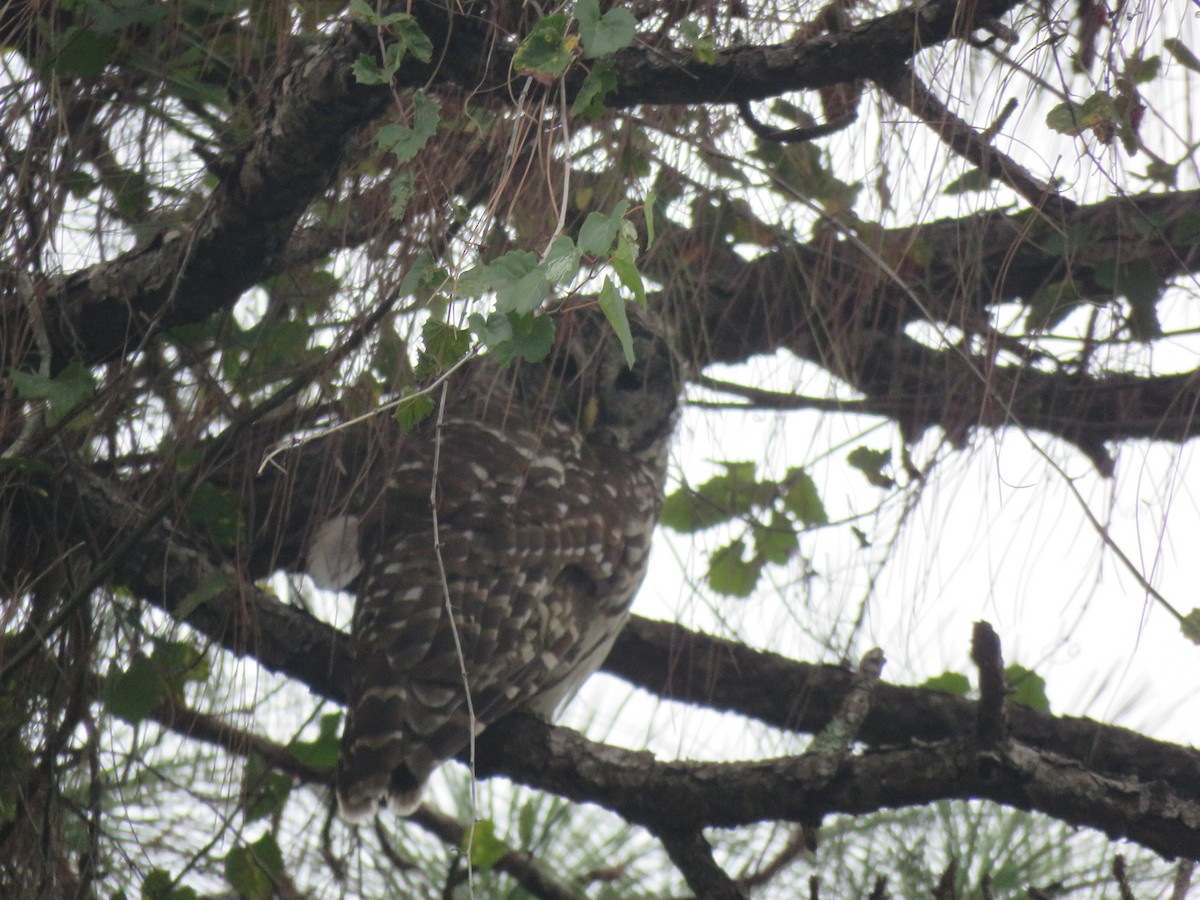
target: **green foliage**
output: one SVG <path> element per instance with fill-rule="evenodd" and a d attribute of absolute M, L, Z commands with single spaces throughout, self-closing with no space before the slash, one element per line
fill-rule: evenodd
<path fill-rule="evenodd" d="M 169 696 L 167 685 L 156 667 L 145 657 L 135 657 L 125 671 L 111 669 L 102 691 L 101 697 L 109 713 L 125 721 L 135 724 L 142 721 Z"/>
<path fill-rule="evenodd" d="M 994 177 L 975 167 L 952 181 L 944 188 L 943 193 L 950 196 L 986 190 L 992 186 L 995 181 Z"/>
<path fill-rule="evenodd" d="M 599 61 L 592 68 L 581 85 L 572 103 L 571 113 L 593 119 L 603 116 L 605 109 L 603 102 L 605 96 L 617 88 L 617 79 L 615 70 L 611 64 L 605 61 Z"/>
<path fill-rule="evenodd" d="M 332 772 L 336 765 L 339 749 L 338 735 L 342 718 L 341 713 L 330 713 L 320 717 L 317 738 L 312 741 L 293 740 L 288 746 L 289 750 L 298 761 L 318 772 Z"/>
<path fill-rule="evenodd" d="M 571 282 L 578 274 L 581 257 L 581 252 L 570 237 L 565 235 L 559 235 L 551 242 L 542 264 L 548 282 L 553 285 L 559 285 Z"/>
<path fill-rule="evenodd" d="M 1200 73 L 1200 60 L 1183 42 L 1176 38 L 1166 38 L 1163 43 L 1164 48 L 1170 53 L 1173 59 L 1192 72 Z"/>
<path fill-rule="evenodd" d="M 1186 638 L 1196 644 L 1200 644 L 1200 608 L 1195 608 L 1180 620 L 1180 627 L 1182 632 Z"/>
<path fill-rule="evenodd" d="M 631 331 L 625 307 L 625 302 L 612 283 L 610 279 L 606 277 L 599 295 L 598 303 L 608 322 L 618 337 L 628 366 L 632 368 L 635 362 Z"/>
<path fill-rule="evenodd" d="M 1015 663 L 1005 667 L 1005 676 L 1009 689 L 1008 699 L 1012 702 L 1044 712 L 1050 712 L 1050 703 L 1045 690 L 1046 684 L 1044 679 L 1031 670 Z"/>
<path fill-rule="evenodd" d="M 190 682 L 205 682 L 210 674 L 210 667 L 206 656 L 188 642 L 156 639 L 151 656 L 135 655 L 126 669 L 120 670 L 110 666 L 100 697 L 111 715 L 133 724 L 143 721 L 155 709 L 169 699 L 182 700 L 184 686 Z"/>
<path fill-rule="evenodd" d="M 594 257 L 607 257 L 612 250 L 630 205 L 629 200 L 621 200 L 611 213 L 592 212 L 588 214 L 580 230 L 578 242 L 581 251 Z"/>
<path fill-rule="evenodd" d="M 78 363 L 72 363 L 53 377 L 13 370 L 8 372 L 19 397 L 27 402 L 46 401 L 47 405 L 45 418 L 48 425 L 54 425 L 63 420 L 75 407 L 88 401 L 95 394 L 95 381 L 88 368 Z"/>
<path fill-rule="evenodd" d="M 756 478 L 754 462 L 724 463 L 725 473 L 713 477 L 695 489 L 683 487 L 667 496 L 660 519 L 661 524 L 681 533 L 694 533 L 750 513 L 754 507 L 764 505 L 773 499 L 775 492 L 773 485 L 761 483 Z"/>
<path fill-rule="evenodd" d="M 579 24 L 579 31 L 585 54 L 589 58 L 609 55 L 630 45 L 635 37 L 637 22 L 633 14 L 627 9 L 618 7 L 609 10 L 601 16 L 598 0 L 578 0 L 575 9 L 575 15 Z"/>
<path fill-rule="evenodd" d="M 201 605 L 217 597 L 233 585 L 232 577 L 223 572 L 214 572 L 177 604 L 173 612 L 178 619 L 185 619 Z"/>
<path fill-rule="evenodd" d="M 187 522 L 203 528 L 214 545 L 223 548 L 234 547 L 244 532 L 245 523 L 242 517 L 240 496 L 235 492 L 202 482 L 196 488 L 188 500 L 184 512 Z"/>
<path fill-rule="evenodd" d="M 879 488 L 889 489 L 895 486 L 895 480 L 883 472 L 891 463 L 892 454 L 890 450 L 876 450 L 863 446 L 855 448 L 848 456 L 847 461 L 852 467 L 861 471 L 871 484 Z"/>
<path fill-rule="evenodd" d="M 667 496 L 660 520 L 664 526 L 683 533 L 695 533 L 726 522 L 745 521 L 748 534 L 753 540 L 753 551 L 743 535 L 719 549 L 710 556 L 706 580 L 714 591 L 728 596 L 747 597 L 754 590 L 767 564 L 786 564 L 799 553 L 798 529 L 827 524 L 828 519 L 815 484 L 804 468 L 790 468 L 782 481 L 759 480 L 754 462 L 722 463 L 724 471 L 693 490 L 685 486 Z"/>
<path fill-rule="evenodd" d="M 1059 324 L 1076 309 L 1088 302 L 1088 298 L 1081 293 L 1077 284 L 1072 278 L 1060 280 L 1043 285 L 1029 301 L 1026 319 L 1026 329 L 1031 333 L 1049 331 Z"/>
<path fill-rule="evenodd" d="M 166 871 L 162 869 L 154 869 L 146 875 L 141 884 L 141 900 L 197 900 L 198 895 L 192 888 L 175 885 L 175 879 Z"/>
<path fill-rule="evenodd" d="M 431 415 L 435 407 L 433 399 L 425 392 L 414 392 L 410 391 L 400 399 L 395 408 L 394 416 L 403 434 L 410 434 L 417 426 Z"/>
<path fill-rule="evenodd" d="M 807 526 L 815 526 L 828 524 L 828 518 L 818 490 L 811 476 L 803 468 L 790 468 L 782 484 L 784 488 L 783 506 Z"/>
<path fill-rule="evenodd" d="M 272 770 L 259 754 L 253 753 L 248 758 L 245 766 L 240 801 L 245 822 L 249 823 L 262 819 L 275 820 L 282 812 L 291 793 L 294 779 L 284 773 Z"/>
<path fill-rule="evenodd" d="M 1131 81 L 1125 80 L 1119 87 L 1117 95 L 1102 91 L 1096 92 L 1081 103 L 1069 100 L 1057 105 L 1046 115 L 1047 126 L 1060 133 L 1075 136 L 1091 131 L 1102 144 L 1111 144 L 1114 138 L 1119 136 L 1128 152 L 1132 155 L 1137 149 L 1136 133 L 1142 108 Z"/>
<path fill-rule="evenodd" d="M 114 58 L 118 47 L 118 41 L 115 36 L 88 28 L 72 26 L 64 31 L 58 39 L 58 50 L 50 59 L 50 71 L 56 76 L 88 78 L 100 75 Z"/>
<path fill-rule="evenodd" d="M 681 34 L 697 61 L 708 64 L 714 64 L 717 59 L 717 52 L 715 43 L 711 34 L 707 33 L 693 19 L 683 19 L 678 26 Z"/>
<path fill-rule="evenodd" d="M 470 350 L 471 336 L 469 330 L 457 328 L 439 319 L 428 319 L 422 328 L 423 345 L 419 353 L 415 371 L 416 378 L 422 382 L 430 380 L 442 374 L 464 358 Z"/>
<path fill-rule="evenodd" d="M 418 90 L 413 93 L 414 112 L 411 126 L 392 123 L 381 126 L 376 135 L 376 143 L 383 151 L 392 153 L 400 164 L 407 163 L 417 156 L 437 130 L 440 119 L 440 104 L 435 100 L 430 98 L 422 91 Z"/>
<path fill-rule="evenodd" d="M 1157 304 L 1167 286 L 1149 261 L 1140 259 L 1125 263 L 1118 259 L 1107 259 L 1098 263 L 1093 272 L 1097 282 L 1116 296 L 1124 296 L 1130 304 L 1130 315 L 1128 321 L 1133 336 L 1138 340 L 1149 340 L 1161 336 L 1162 330 L 1157 315 Z"/>
<path fill-rule="evenodd" d="M 770 187 L 787 198 L 801 197 L 817 201 L 832 215 L 851 212 L 862 184 L 850 184 L 837 177 L 825 162 L 826 152 L 815 142 L 804 142 L 788 144 L 759 140 L 753 153 L 764 164 L 771 176 Z M 799 125 L 812 125 L 812 118 L 798 113 Z"/>
<path fill-rule="evenodd" d="M 382 63 L 371 56 L 362 53 L 352 66 L 352 72 L 359 84 L 384 84 L 390 82 L 409 54 L 422 63 L 429 63 L 432 57 L 432 42 L 421 30 L 415 17 L 408 13 L 396 12 L 380 15 L 364 0 L 351 0 L 350 11 L 385 31 L 392 39 L 384 48 Z"/>
<path fill-rule="evenodd" d="M 568 20 L 565 14 L 559 13 L 544 18 L 537 22 L 527 37 L 523 40 L 513 58 L 513 66 L 519 73 L 531 76 L 540 81 L 548 83 L 558 78 L 573 61 L 573 53 L 577 39 L 567 35 Z"/>
<path fill-rule="evenodd" d="M 282 853 L 273 835 L 268 833 L 249 846 L 240 845 L 230 850 L 225 859 L 224 875 L 227 881 L 243 900 L 268 900 L 274 893 L 274 885 L 283 873 Z"/>
<path fill-rule="evenodd" d="M 494 821 L 489 818 L 474 822 L 464 833 L 461 844 L 461 850 L 465 853 L 469 852 L 469 856 L 472 867 L 482 870 L 490 869 L 506 855 L 509 849 L 497 835 Z"/>
<path fill-rule="evenodd" d="M 965 698 L 970 692 L 971 688 L 970 681 L 966 675 L 956 672 L 946 671 L 941 674 L 928 679 L 919 686 L 922 688 Z"/>

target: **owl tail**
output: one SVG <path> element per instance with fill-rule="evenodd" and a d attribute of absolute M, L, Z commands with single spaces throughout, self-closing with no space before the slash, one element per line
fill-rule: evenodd
<path fill-rule="evenodd" d="M 404 763 L 389 769 L 386 751 L 362 746 L 360 741 L 360 747 L 349 752 L 343 750 L 336 777 L 336 791 L 340 816 L 349 823 L 357 824 L 371 820 L 384 802 L 398 816 L 407 816 L 414 812 L 421 802 L 427 776 L 418 778 Z"/>
<path fill-rule="evenodd" d="M 360 823 L 373 817 L 384 801 L 398 816 L 410 815 L 420 803 L 426 781 L 437 761 L 426 758 L 419 745 L 415 747 L 404 725 L 403 712 L 406 696 L 402 689 L 377 689 L 366 692 L 350 709 L 343 738 L 336 776 L 336 790 L 340 816 L 349 822 Z"/>

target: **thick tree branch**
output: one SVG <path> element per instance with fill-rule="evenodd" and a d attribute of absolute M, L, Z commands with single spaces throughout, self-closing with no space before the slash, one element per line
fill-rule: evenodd
<path fill-rule="evenodd" d="M 923 48 L 957 37 L 966 37 L 981 23 L 999 18 L 1020 4 L 1019 0 L 979 0 L 973 3 L 956 0 L 935 0 L 910 6 L 841 31 L 791 43 L 769 46 L 742 46 L 720 51 L 714 63 L 700 63 L 690 50 L 669 52 L 633 48 L 619 52 L 613 62 L 619 78 L 616 90 L 604 99 L 607 106 L 621 108 L 641 104 L 737 103 L 867 78 L 888 77 Z"/>
<path fill-rule="evenodd" d="M 300 54 L 276 89 L 253 141 L 233 157 L 211 161 L 222 178 L 195 223 L 158 234 L 143 246 L 46 286 L 46 317 L 55 370 L 73 361 L 93 365 L 125 355 L 165 328 L 200 321 L 216 311 L 228 309 L 245 290 L 277 271 L 287 243 L 304 210 L 329 186 L 339 168 L 347 139 L 380 116 L 391 98 L 386 86 L 357 84 L 349 68 L 360 54 L 378 54 L 379 42 L 375 29 L 351 20 Z M 963 5 L 953 0 L 938 0 L 913 6 L 841 32 L 792 45 L 735 48 L 719 53 L 715 63 L 698 63 L 691 54 L 632 48 L 617 56 L 618 89 L 605 102 L 615 108 L 647 103 L 675 104 L 747 100 L 869 76 L 882 76 L 926 46 L 970 31 L 966 8 L 979 21 L 1000 16 L 1016 5 L 1012 0 L 991 0 Z M 396 76 L 397 85 L 418 86 L 437 80 L 469 87 L 504 87 L 510 71 L 505 49 L 492 47 L 487 32 L 469 17 L 455 17 L 439 4 L 426 2 L 413 7 L 435 47 L 433 62 L 428 66 L 409 61 Z"/>
<path fill-rule="evenodd" d="M 882 683 L 876 685 L 856 739 L 867 747 L 901 747 L 842 760 L 832 778 L 819 756 L 718 766 L 656 762 L 649 756 L 594 744 L 563 730 L 524 722 L 481 741 L 481 771 L 505 775 L 573 798 L 598 802 L 658 832 L 686 833 L 706 827 L 728 827 L 770 819 L 810 822 L 829 812 L 855 813 L 946 798 L 981 798 L 1047 813 L 1068 822 L 1126 835 L 1165 854 L 1195 854 L 1200 846 L 1200 754 L 1086 720 L 1053 717 L 1016 706 L 1009 710 L 1011 739 L 980 754 L 974 739 L 977 705 L 960 698 Z M 104 548 L 88 536 L 111 534 L 117 544 L 128 529 L 144 528 L 143 538 L 114 563 L 114 582 L 155 603 L 232 652 L 244 654 L 334 700 L 343 698 L 349 655 L 344 636 L 221 569 L 165 519 L 145 523 L 145 513 L 95 476 L 66 479 L 57 492 L 63 506 L 49 516 L 63 524 L 72 516 L 79 536 L 103 558 Z M 837 668 L 811 666 L 662 623 L 634 620 L 620 639 L 606 668 L 661 695 L 754 716 L 782 728 L 815 732 L 827 726 L 853 689 L 853 676 Z"/>
<path fill-rule="evenodd" d="M 662 697 L 752 717 L 778 728 L 813 734 L 833 720 L 845 696 L 852 690 L 854 675 L 843 667 L 803 663 L 735 641 L 690 631 L 672 623 L 633 617 L 621 634 L 604 666 L 606 671 Z M 1149 739 L 1135 732 L 1084 718 L 1051 715 L 1018 705 L 1006 710 L 1011 735 L 1019 741 L 1046 752 L 1082 762 L 1097 771 L 1119 777 L 1135 776 L 1146 782 L 1163 780 L 1189 799 L 1200 801 L 1200 751 Z M 872 690 L 871 707 L 856 737 L 867 746 L 887 746 L 910 741 L 935 742 L 973 734 L 977 720 L 977 703 L 948 694 L 880 682 Z"/>
<path fill-rule="evenodd" d="M 556 728 L 529 716 L 513 715 L 488 729 L 478 743 L 476 761 L 479 774 L 506 776 L 579 801 L 598 803 L 653 831 L 671 828 L 683 833 L 705 827 L 732 827 L 770 820 L 803 821 L 834 813 L 857 815 L 944 799 L 986 799 L 1027 810 L 1040 811 L 1070 824 L 1098 829 L 1114 837 L 1127 837 L 1168 857 L 1200 858 L 1200 803 L 1169 792 L 1159 783 L 1100 776 L 1083 765 L 1014 741 L 988 753 L 976 753 L 974 738 L 869 752 L 846 761 L 833 780 L 814 788 L 822 780 L 815 761 L 804 757 L 733 763 L 658 762 L 651 754 L 595 744 L 566 729 Z"/>

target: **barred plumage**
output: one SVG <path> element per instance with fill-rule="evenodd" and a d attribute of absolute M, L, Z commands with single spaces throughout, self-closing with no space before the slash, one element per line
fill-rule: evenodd
<path fill-rule="evenodd" d="M 552 355 L 543 363 L 499 371 L 486 358 L 468 365 L 455 379 L 439 434 L 432 421 L 409 440 L 387 486 L 362 517 L 361 547 L 363 566 L 352 629 L 355 658 L 354 682 L 336 781 L 342 815 L 356 821 L 372 814 L 384 798 L 402 815 L 415 808 L 430 772 L 469 744 L 471 727 L 462 674 L 465 665 L 477 732 L 517 707 L 551 715 L 605 658 L 644 576 L 652 531 L 660 511 L 667 445 L 676 417 L 679 374 L 666 342 L 638 310 L 630 310 L 637 362 L 628 369 L 618 340 L 596 311 L 576 310 L 562 317 Z M 440 445 L 437 477 L 439 562 L 429 501 L 435 439 Z M 454 611 L 457 641 L 446 612 L 447 594 Z"/>

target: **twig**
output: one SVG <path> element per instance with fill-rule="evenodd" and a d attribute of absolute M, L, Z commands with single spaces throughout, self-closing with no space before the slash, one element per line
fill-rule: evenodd
<path fill-rule="evenodd" d="M 906 66 L 900 74 L 877 82 L 881 89 L 897 102 L 912 111 L 954 151 L 978 167 L 985 175 L 997 178 L 1010 187 L 1033 207 L 1062 218 L 1076 211 L 1076 204 L 1057 192 L 1053 185 L 1040 181 L 1016 161 L 993 146 L 984 134 L 980 133 L 954 113 Z"/>
<path fill-rule="evenodd" d="M 825 123 L 809 126 L 800 126 L 788 129 L 780 129 L 767 125 L 756 118 L 748 101 L 739 101 L 736 107 L 743 121 L 755 136 L 765 141 L 781 143 L 800 143 L 831 135 L 844 129 L 857 120 L 857 108 L 838 118 Z"/>
<path fill-rule="evenodd" d="M 1007 735 L 1007 727 L 1004 714 L 1004 702 L 1006 691 L 1006 684 L 999 637 L 989 623 L 982 621 L 975 623 L 972 638 L 971 658 L 979 670 L 980 684 L 980 701 L 977 709 L 976 738 L 981 749 L 995 748 Z"/>

